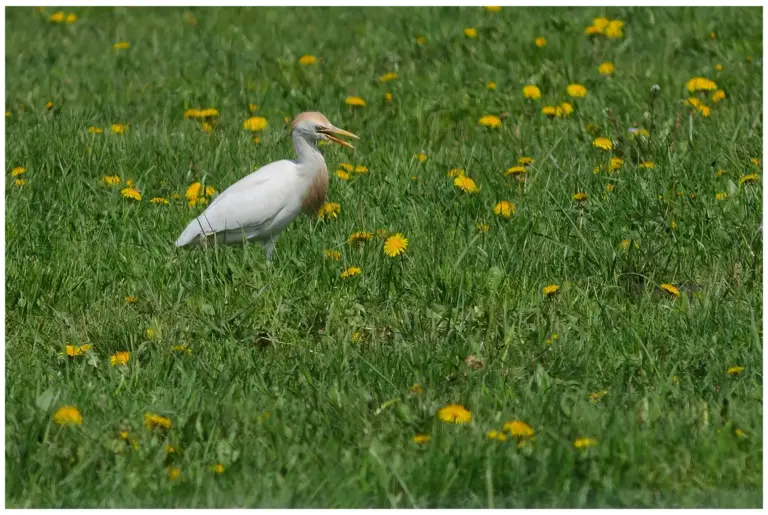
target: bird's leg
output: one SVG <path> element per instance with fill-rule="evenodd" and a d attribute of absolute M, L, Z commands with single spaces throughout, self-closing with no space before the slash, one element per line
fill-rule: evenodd
<path fill-rule="evenodd" d="M 265 245 L 266 253 L 266 258 L 267 264 L 271 264 L 273 252 L 274 252 L 276 239 L 277 238 L 273 237 L 269 239 Z"/>
<path fill-rule="evenodd" d="M 265 244 L 266 254 L 266 261 L 268 270 L 267 275 L 267 284 L 264 285 L 256 295 L 257 298 L 263 294 L 268 288 L 271 281 L 272 256 L 274 251 L 277 238 L 276 236 L 272 236 Z"/>

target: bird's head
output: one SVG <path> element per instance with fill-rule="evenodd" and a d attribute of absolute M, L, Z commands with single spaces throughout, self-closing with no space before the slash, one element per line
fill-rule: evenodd
<path fill-rule="evenodd" d="M 333 136 L 338 135 L 359 139 L 359 137 L 345 130 L 336 127 L 322 114 L 318 112 L 304 112 L 295 117 L 292 123 L 292 134 L 297 134 L 310 141 L 324 140 L 331 141 L 350 148 L 354 148 L 353 144 Z"/>

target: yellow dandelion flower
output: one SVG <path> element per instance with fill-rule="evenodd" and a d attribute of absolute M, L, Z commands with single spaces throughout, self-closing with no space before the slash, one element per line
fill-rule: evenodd
<path fill-rule="evenodd" d="M 302 65 L 306 65 L 304 66 L 315 64 L 317 61 L 316 57 L 312 55 L 303 55 L 303 56 L 299 58 L 298 62 Z"/>
<path fill-rule="evenodd" d="M 93 126 L 88 128 L 88 133 L 95 134 L 100 134 L 104 131 L 102 129 L 98 127 Z"/>
<path fill-rule="evenodd" d="M 353 266 L 348 268 L 341 273 L 341 278 L 344 279 L 360 275 L 362 272 L 362 268 Z"/>
<path fill-rule="evenodd" d="M 166 205 L 169 204 L 169 200 L 163 197 L 153 197 L 150 202 L 154 204 L 162 205 Z"/>
<path fill-rule="evenodd" d="M 213 125 L 207 122 L 203 122 L 201 125 L 201 130 L 206 133 L 210 133 L 209 134 L 213 132 Z"/>
<path fill-rule="evenodd" d="M 518 158 L 518 164 L 525 166 L 529 166 L 533 164 L 534 163 L 534 159 L 530 157 L 526 156 L 521 156 L 523 157 Z"/>
<path fill-rule="evenodd" d="M 757 166 L 760 166 L 760 159 L 758 158 L 751 158 L 752 165 L 753 164 Z"/>
<path fill-rule="evenodd" d="M 84 354 L 92 349 L 92 345 L 88 344 L 85 344 L 80 346 L 66 345 L 65 348 L 65 354 L 70 357 L 74 357 L 79 356 Z"/>
<path fill-rule="evenodd" d="M 613 63 L 609 62 L 604 62 L 599 66 L 598 70 L 601 75 L 610 75 L 614 73 L 615 69 L 615 67 Z"/>
<path fill-rule="evenodd" d="M 693 92 L 698 91 L 709 91 L 716 90 L 717 86 L 715 82 L 709 79 L 702 77 L 695 77 L 686 82 L 686 87 L 689 91 Z"/>
<path fill-rule="evenodd" d="M 64 12 L 60 11 L 57 12 L 52 14 L 48 18 L 50 22 L 56 23 L 60 23 L 64 22 L 66 16 Z"/>
<path fill-rule="evenodd" d="M 146 338 L 150 340 L 155 339 L 157 335 L 157 331 L 155 329 L 151 328 L 147 328 L 145 332 L 145 334 Z"/>
<path fill-rule="evenodd" d="M 678 288 L 672 284 L 666 283 L 664 283 L 660 285 L 660 289 L 661 289 L 672 296 L 676 297 L 680 297 L 680 292 Z"/>
<path fill-rule="evenodd" d="M 46 109 L 49 110 L 53 109 L 55 106 L 55 104 L 51 101 L 50 101 L 46 103 Z"/>
<path fill-rule="evenodd" d="M 23 174 L 27 172 L 27 168 L 19 166 L 20 167 L 15 167 L 11 172 L 11 177 L 16 177 Z"/>
<path fill-rule="evenodd" d="M 103 182 L 108 185 L 117 185 L 121 184 L 122 181 L 120 177 L 116 175 L 112 175 L 114 176 L 104 176 L 102 179 Z"/>
<path fill-rule="evenodd" d="M 350 177 L 349 173 L 342 170 L 337 170 L 336 172 L 336 176 L 340 179 L 345 181 L 349 181 Z"/>
<path fill-rule="evenodd" d="M 575 83 L 571 83 L 573 84 L 568 85 L 566 89 L 568 96 L 575 98 L 587 97 L 587 89 L 583 85 Z"/>
<path fill-rule="evenodd" d="M 347 171 L 348 172 L 352 172 L 354 169 L 355 168 L 353 164 L 349 163 L 339 163 L 339 167 Z"/>
<path fill-rule="evenodd" d="M 354 96 L 350 96 L 345 99 L 345 104 L 350 106 L 357 107 L 365 107 L 366 103 L 365 102 L 361 97 Z"/>
<path fill-rule="evenodd" d="M 463 32 L 466 37 L 471 38 L 476 38 L 477 36 L 477 32 L 476 28 L 470 28 L 465 28 Z"/>
<path fill-rule="evenodd" d="M 510 175 L 518 175 L 527 173 L 526 167 L 524 166 L 514 166 L 506 170 L 505 175 L 509 176 Z"/>
<path fill-rule="evenodd" d="M 130 48 L 130 43 L 125 41 L 121 41 L 113 44 L 112 48 L 117 50 L 126 49 Z"/>
<path fill-rule="evenodd" d="M 590 393 L 590 398 L 595 404 L 599 402 L 608 392 L 607 390 L 601 390 L 601 391 Z"/>
<path fill-rule="evenodd" d="M 110 357 L 110 362 L 112 366 L 121 365 L 126 366 L 130 359 L 130 352 L 118 352 Z"/>
<path fill-rule="evenodd" d="M 649 137 L 649 133 L 647 129 L 643 128 L 638 128 L 634 127 L 629 129 L 629 131 L 632 135 L 633 138 L 638 137 L 642 137 L 647 138 Z"/>
<path fill-rule="evenodd" d="M 516 211 L 516 206 L 512 202 L 505 200 L 497 202 L 493 209 L 494 214 L 506 218 L 510 218 Z"/>
<path fill-rule="evenodd" d="M 654 162 L 650 161 L 644 161 L 640 163 L 639 162 L 638 167 L 643 168 L 649 169 L 653 169 L 657 166 Z"/>
<path fill-rule="evenodd" d="M 222 474 L 225 470 L 225 469 L 224 465 L 220 463 L 213 464 L 210 468 L 211 471 L 217 474 Z"/>
<path fill-rule="evenodd" d="M 320 220 L 329 219 L 336 219 L 341 211 L 341 207 L 339 203 L 331 202 L 325 202 L 318 211 L 317 216 Z"/>
<path fill-rule="evenodd" d="M 350 235 L 348 239 L 347 238 L 347 243 L 351 245 L 357 243 L 363 243 L 373 238 L 373 234 L 371 232 L 363 231 L 357 231 Z"/>
<path fill-rule="evenodd" d="M 125 302 L 130 304 L 135 303 L 138 301 L 137 297 L 130 295 L 132 296 L 126 296 L 124 299 Z"/>
<path fill-rule="evenodd" d="M 465 175 L 465 171 L 464 169 L 456 168 L 452 168 L 447 174 L 447 176 L 452 178 L 456 177 L 463 176 Z"/>
<path fill-rule="evenodd" d="M 397 234 L 391 236 L 385 241 L 384 246 L 384 252 L 387 256 L 392 257 L 396 257 L 404 253 L 408 246 L 408 239 L 404 237 L 404 235 L 400 233 L 395 233 Z"/>
<path fill-rule="evenodd" d="M 597 148 L 603 150 L 610 150 L 614 147 L 610 139 L 603 137 L 599 137 L 594 139 L 592 145 Z"/>
<path fill-rule="evenodd" d="M 619 38 L 623 36 L 623 30 L 624 22 L 619 20 L 612 20 L 609 24 L 605 29 L 604 34 L 609 38 Z"/>
<path fill-rule="evenodd" d="M 334 261 L 340 261 L 341 257 L 341 255 L 340 251 L 336 250 L 330 250 L 326 249 L 325 251 L 324 249 L 324 255 L 325 257 Z"/>
<path fill-rule="evenodd" d="M 165 429 L 169 429 L 172 427 L 172 423 L 171 419 L 163 416 L 152 413 L 147 412 L 144 416 L 144 422 L 145 426 L 149 429 L 160 428 Z"/>
<path fill-rule="evenodd" d="M 170 349 L 174 352 L 190 354 L 192 353 L 192 350 L 185 345 L 176 345 Z"/>
<path fill-rule="evenodd" d="M 758 181 L 759 177 L 757 174 L 749 174 L 742 176 L 739 180 L 739 186 L 743 186 L 741 185 L 746 184 L 754 183 Z"/>
<path fill-rule="evenodd" d="M 480 188 L 476 184 L 474 180 L 464 175 L 459 176 L 455 177 L 453 182 L 454 186 L 466 193 L 470 193 L 471 194 L 479 192 Z"/>
<path fill-rule="evenodd" d="M 383 83 L 398 79 L 398 74 L 395 72 L 389 72 L 379 77 L 379 82 Z"/>
<path fill-rule="evenodd" d="M 392 94 L 390 92 L 386 92 L 388 93 L 385 93 L 385 100 L 388 102 L 392 102 L 393 98 Z"/>
<path fill-rule="evenodd" d="M 464 424 L 470 422 L 472 418 L 471 412 L 461 405 L 457 404 L 448 404 L 441 408 L 438 412 L 439 419 L 444 422 L 458 424 Z"/>
<path fill-rule="evenodd" d="M 422 434 L 415 434 L 412 439 L 414 443 L 421 445 L 427 444 L 431 441 L 431 437 L 430 435 Z"/>
<path fill-rule="evenodd" d="M 745 367 L 741 366 L 732 366 L 727 369 L 727 374 L 730 375 L 738 375 L 742 373 L 744 371 Z"/>
<path fill-rule="evenodd" d="M 483 126 L 493 128 L 498 128 L 502 126 L 501 120 L 498 116 L 492 115 L 485 115 L 479 119 L 478 123 Z"/>
<path fill-rule="evenodd" d="M 583 202 L 587 200 L 588 199 L 588 195 L 586 193 L 582 192 L 578 192 L 572 195 L 572 200 L 579 202 Z"/>
<path fill-rule="evenodd" d="M 588 438 L 579 438 L 573 441 L 573 446 L 578 449 L 582 449 L 598 445 L 598 441 L 592 438 Z"/>
<path fill-rule="evenodd" d="M 424 45 L 426 42 L 426 38 L 423 36 L 418 36 L 416 39 L 416 43 L 420 45 Z"/>
<path fill-rule="evenodd" d="M 738 438 L 742 438 L 746 437 L 745 432 L 741 429 L 740 428 L 736 428 L 734 432 L 735 434 Z"/>
<path fill-rule="evenodd" d="M 181 471 L 180 468 L 176 467 L 168 467 L 167 470 L 168 476 L 170 480 L 175 480 L 181 475 Z"/>
<path fill-rule="evenodd" d="M 121 190 L 121 195 L 125 198 L 134 199 L 132 200 L 141 201 L 142 197 L 140 192 L 134 188 L 129 187 Z"/>
<path fill-rule="evenodd" d="M 116 134 L 124 134 L 128 128 L 128 125 L 124 124 L 112 124 L 111 127 L 112 132 Z"/>
<path fill-rule="evenodd" d="M 719 201 L 724 200 L 728 197 L 728 194 L 724 192 L 719 192 L 715 194 L 715 199 Z"/>
<path fill-rule="evenodd" d="M 723 68 L 722 64 L 716 64 L 714 67 L 716 71 L 722 71 L 723 69 Z"/>
<path fill-rule="evenodd" d="M 504 441 L 505 441 L 507 437 L 506 436 L 503 432 L 495 430 L 489 430 L 486 434 L 487 438 L 491 440 Z"/>
<path fill-rule="evenodd" d="M 56 424 L 64 426 L 69 425 L 81 425 L 83 420 L 81 413 L 75 406 L 67 405 L 63 405 L 57 410 L 53 416 L 53 420 Z"/>
<path fill-rule="evenodd" d="M 727 172 L 727 171 L 723 169 L 719 169 L 714 172 L 715 177 L 720 177 L 728 173 Z"/>
<path fill-rule="evenodd" d="M 490 12 L 500 12 L 502 8 L 501 6 L 484 6 L 484 10 L 485 9 Z"/>
<path fill-rule="evenodd" d="M 598 27 L 594 25 L 591 25 L 586 28 L 584 32 L 586 36 L 597 36 L 595 35 L 603 34 L 603 30 L 602 30 Z"/>
<path fill-rule="evenodd" d="M 541 111 L 541 112 L 547 116 L 552 117 L 558 116 L 557 115 L 557 108 L 554 106 L 544 106 Z"/>
<path fill-rule="evenodd" d="M 530 437 L 534 435 L 534 431 L 532 427 L 528 424 L 522 421 L 518 420 L 507 421 L 503 426 L 503 430 L 508 432 L 512 437 L 519 438 L 525 438 Z"/>
<path fill-rule="evenodd" d="M 546 46 L 547 42 L 547 41 L 544 37 L 540 36 L 535 39 L 535 45 L 540 48 Z"/>
<path fill-rule="evenodd" d="M 610 23 L 610 20 L 604 17 L 600 17 L 593 19 L 592 25 L 601 31 L 605 31 L 608 27 Z"/>
<path fill-rule="evenodd" d="M 258 110 L 258 105 L 251 103 L 248 104 L 248 109 L 251 114 L 257 110 Z"/>
<path fill-rule="evenodd" d="M 15 185 L 20 187 L 25 185 L 26 184 L 26 180 L 22 179 L 15 179 L 14 183 Z"/>
<path fill-rule="evenodd" d="M 409 389 L 409 393 L 415 394 L 419 394 L 424 392 L 424 391 L 423 387 L 418 383 L 416 383 Z"/>
<path fill-rule="evenodd" d="M 556 109 L 556 115 L 560 117 L 566 117 L 573 113 L 574 110 L 572 104 L 566 102 L 562 102 Z"/>
<path fill-rule="evenodd" d="M 478 232 L 485 233 L 489 231 L 490 230 L 490 226 L 488 224 L 484 223 L 479 223 L 475 225 Z"/>
<path fill-rule="evenodd" d="M 490 81 L 486 83 L 486 88 L 490 90 L 494 90 L 498 87 L 497 86 L 496 82 Z"/>
<path fill-rule="evenodd" d="M 537 85 L 526 85 L 523 89 L 523 94 L 525 98 L 535 100 L 539 99 L 541 96 L 541 92 Z"/>
<path fill-rule="evenodd" d="M 619 169 L 623 164 L 623 159 L 622 159 L 618 157 L 612 157 L 610 161 L 609 166 L 610 170 L 614 171 Z"/>
<path fill-rule="evenodd" d="M 726 97 L 724 90 L 720 89 L 719 89 L 713 94 L 712 99 L 712 103 L 717 103 L 725 99 Z"/>
<path fill-rule="evenodd" d="M 428 158 L 428 156 L 426 153 L 422 152 L 418 153 L 420 154 L 414 154 L 414 158 L 419 160 L 420 163 L 424 163 Z"/>
<path fill-rule="evenodd" d="M 266 118 L 258 116 L 248 118 L 248 119 L 243 122 L 243 129 L 248 131 L 255 132 L 261 131 L 267 128 L 268 123 Z"/>
<path fill-rule="evenodd" d="M 699 112 L 705 117 L 710 117 L 711 113 L 711 109 L 710 107 L 705 105 L 701 105 L 699 108 Z"/>
<path fill-rule="evenodd" d="M 547 296 L 551 296 L 555 294 L 559 291 L 560 287 L 559 285 L 555 284 L 551 284 L 546 286 L 545 286 L 542 291 L 543 294 Z"/>

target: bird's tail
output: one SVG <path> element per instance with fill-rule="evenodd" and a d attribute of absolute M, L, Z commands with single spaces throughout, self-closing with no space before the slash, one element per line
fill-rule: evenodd
<path fill-rule="evenodd" d="M 201 228 L 200 223 L 197 219 L 193 219 L 188 225 L 179 237 L 175 243 L 176 247 L 183 247 L 191 245 L 199 241 L 199 237 L 201 233 Z"/>

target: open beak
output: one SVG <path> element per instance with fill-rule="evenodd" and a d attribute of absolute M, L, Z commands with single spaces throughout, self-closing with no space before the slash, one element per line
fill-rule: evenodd
<path fill-rule="evenodd" d="M 318 132 L 326 136 L 329 140 L 339 144 L 346 147 L 354 149 L 353 145 L 346 141 L 333 136 L 335 134 L 352 138 L 359 139 L 359 137 L 345 130 L 332 126 L 330 127 L 318 129 Z"/>

